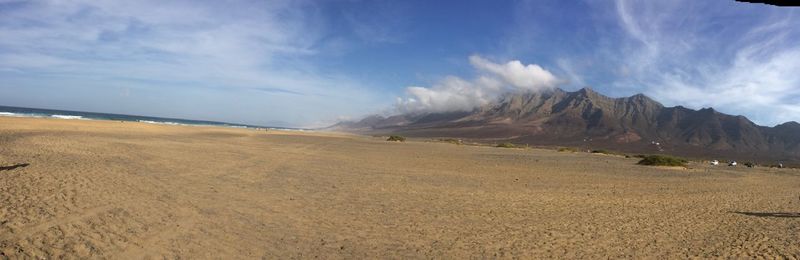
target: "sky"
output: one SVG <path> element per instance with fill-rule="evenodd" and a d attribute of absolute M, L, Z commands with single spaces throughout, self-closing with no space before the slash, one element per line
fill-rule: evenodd
<path fill-rule="evenodd" d="M 636 1 L 632 0 L 540 1 L 374 1 L 340 0 L 208 1 L 0 0 L 0 105 L 184 118 L 270 126 L 319 127 L 372 114 L 469 110 L 508 92 L 529 91 L 557 88 L 573 90 L 588 86 L 613 98 L 643 93 L 668 106 L 680 105 L 696 109 L 712 107 L 721 112 L 746 116 L 758 124 L 771 126 L 788 121 L 800 121 L 800 16 L 798 8 L 785 8 L 723 0 Z"/>

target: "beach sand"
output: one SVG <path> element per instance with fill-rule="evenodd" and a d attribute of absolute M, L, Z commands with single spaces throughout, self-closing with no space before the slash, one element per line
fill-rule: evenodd
<path fill-rule="evenodd" d="M 387 142 L 380 138 L 336 134 L 156 125 L 142 123 L 0 117 L 0 167 L 8 167 L 0 172 L 0 258 L 214 258 L 233 259 L 262 258 L 275 259 L 298 258 L 350 259 L 357 258 L 646 258 L 725 257 L 750 258 L 754 256 L 800 258 L 800 171 L 783 169 L 713 167 L 694 163 L 689 170 L 636 166 L 637 159 L 536 149 L 512 149 L 459 145 L 414 140 L 403 143 Z"/>

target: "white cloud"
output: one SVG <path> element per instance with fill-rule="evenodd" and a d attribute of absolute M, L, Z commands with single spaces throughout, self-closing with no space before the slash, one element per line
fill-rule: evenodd
<path fill-rule="evenodd" d="M 556 85 L 557 79 L 550 72 L 535 64 L 524 65 L 518 60 L 509 61 L 505 64 L 497 64 L 475 55 L 469 57 L 470 62 L 475 68 L 493 75 L 497 76 L 508 84 L 520 89 L 534 90 L 534 91 L 546 88 L 551 88 Z"/>
<path fill-rule="evenodd" d="M 408 98 L 398 98 L 398 107 L 401 112 L 434 112 L 465 111 L 470 110 L 477 106 L 487 102 L 488 95 L 487 91 L 491 90 L 490 85 L 483 85 L 477 82 L 471 82 L 453 76 L 449 76 L 441 82 L 430 88 L 412 86 L 407 88 Z"/>
<path fill-rule="evenodd" d="M 465 80 L 455 76 L 448 76 L 440 82 L 431 87 L 423 87 L 413 86 L 406 89 L 407 97 L 398 99 L 396 106 L 399 112 L 403 113 L 416 112 L 437 112 L 468 111 L 491 101 L 501 94 L 507 92 L 530 91 L 539 91 L 552 88 L 561 82 L 550 72 L 535 64 L 525 65 L 516 59 L 503 64 L 494 63 L 479 56 L 474 55 L 469 57 L 470 64 L 478 71 L 479 75 L 472 80 Z"/>

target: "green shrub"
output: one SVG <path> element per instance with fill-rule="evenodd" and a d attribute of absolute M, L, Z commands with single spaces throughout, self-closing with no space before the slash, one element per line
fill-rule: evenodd
<path fill-rule="evenodd" d="M 464 142 L 460 139 L 447 138 L 445 139 L 439 139 L 440 142 L 450 143 L 453 144 L 462 145 L 463 143 Z"/>
<path fill-rule="evenodd" d="M 389 141 L 403 142 L 407 139 L 405 137 L 397 135 L 392 135 L 386 140 Z"/>
<path fill-rule="evenodd" d="M 558 152 L 568 152 L 575 153 L 579 151 L 575 148 L 567 147 L 563 147 L 558 149 Z"/>
<path fill-rule="evenodd" d="M 609 150 L 600 149 L 596 150 L 592 150 L 591 153 L 600 154 L 610 155 L 621 156 L 626 156 L 624 157 L 629 158 L 632 157 L 628 155 L 621 152 L 611 151 Z"/>
<path fill-rule="evenodd" d="M 688 162 L 686 159 L 675 157 L 663 155 L 652 155 L 648 156 L 645 156 L 642 160 L 638 162 L 639 165 L 658 166 L 677 166 L 686 167 Z"/>
<path fill-rule="evenodd" d="M 496 146 L 496 147 L 505 148 L 516 148 L 517 146 L 512 143 L 502 143 L 497 145 Z"/>

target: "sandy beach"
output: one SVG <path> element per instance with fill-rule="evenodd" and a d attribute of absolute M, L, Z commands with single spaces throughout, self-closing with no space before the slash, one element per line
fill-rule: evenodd
<path fill-rule="evenodd" d="M 162 125 L 126 122 L 0 117 L 0 259 L 39 258 L 81 258 L 144 259 L 177 258 L 267 259 L 314 258 L 332 259 L 505 258 L 616 258 L 756 257 L 800 259 L 800 171 L 787 169 L 713 167 L 694 162 L 688 170 L 636 166 L 637 159 L 539 149 L 510 149 L 461 145 L 413 140 L 403 143 L 387 142 L 382 138 L 341 134 Z"/>

